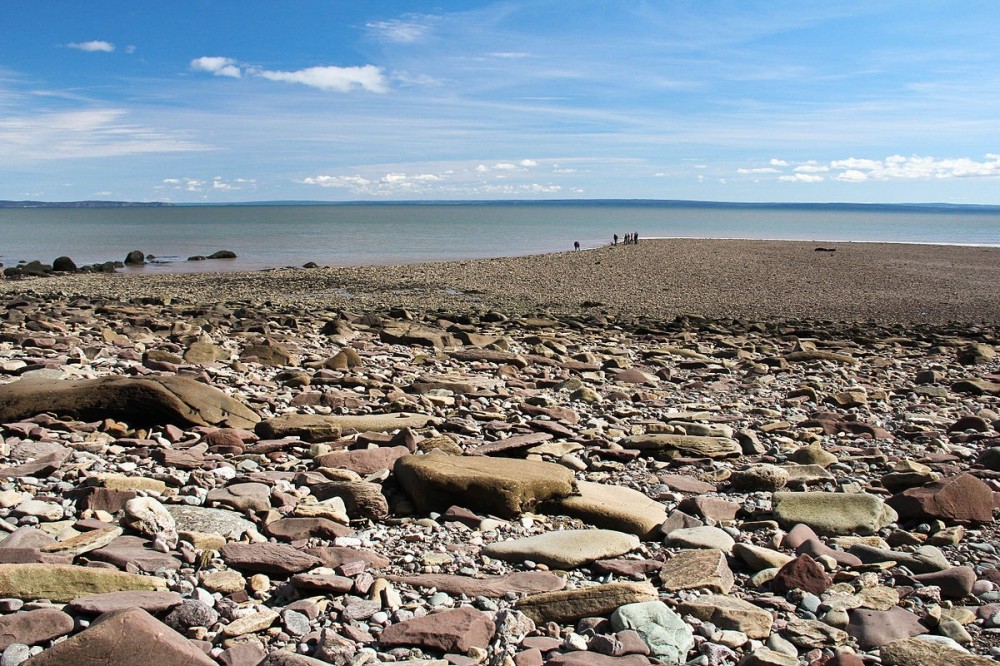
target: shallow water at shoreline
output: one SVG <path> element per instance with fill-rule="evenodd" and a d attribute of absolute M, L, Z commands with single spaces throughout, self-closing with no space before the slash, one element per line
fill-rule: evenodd
<path fill-rule="evenodd" d="M 575 240 L 585 249 L 610 244 L 613 234 L 639 233 L 640 238 L 722 238 L 1000 246 L 1000 211 L 990 209 L 821 207 L 703 206 L 677 203 L 621 202 L 594 204 L 584 202 L 559 204 L 421 204 L 311 205 L 73 209 L 0 209 L 0 230 L 3 234 L 0 261 L 6 265 L 38 259 L 46 263 L 61 255 L 71 256 L 78 265 L 121 259 L 135 248 L 157 257 L 157 262 L 133 271 L 148 273 L 248 271 L 313 263 L 332 266 L 381 265 L 541 254 L 572 249 Z M 188 256 L 207 255 L 222 249 L 235 251 L 236 260 L 187 261 Z"/>

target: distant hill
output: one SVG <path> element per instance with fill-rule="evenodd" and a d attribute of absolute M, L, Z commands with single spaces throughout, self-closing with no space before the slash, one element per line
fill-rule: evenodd
<path fill-rule="evenodd" d="M 137 207 L 160 207 L 171 206 L 174 204 L 158 202 L 134 202 L 112 201 L 85 201 L 63 202 L 19 201 L 0 200 L 0 208 L 114 208 Z"/>

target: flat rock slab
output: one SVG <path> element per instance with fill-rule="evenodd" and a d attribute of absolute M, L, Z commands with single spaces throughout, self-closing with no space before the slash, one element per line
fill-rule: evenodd
<path fill-rule="evenodd" d="M 658 599 L 657 589 L 647 582 L 619 582 L 581 588 L 530 595 L 517 602 L 516 607 L 537 624 L 548 622 L 571 623 L 586 617 L 606 616 L 625 604 L 653 601 Z"/>
<path fill-rule="evenodd" d="M 479 578 L 458 575 L 438 574 L 431 574 L 408 576 L 387 576 L 388 580 L 416 587 L 431 588 L 453 595 L 462 594 L 471 597 L 482 596 L 492 598 L 500 598 L 508 593 L 523 594 L 534 594 L 562 590 L 566 584 L 565 578 L 550 572 L 517 572 L 512 574 Z"/>
<path fill-rule="evenodd" d="M 256 531 L 256 526 L 234 511 L 177 504 L 167 504 L 166 509 L 174 518 L 178 532 L 197 532 L 217 534 L 229 540 L 239 539 L 246 531 Z"/>
<path fill-rule="evenodd" d="M 890 498 L 886 503 L 896 510 L 902 520 L 932 520 L 939 519 L 949 522 L 989 523 L 993 521 L 994 493 L 983 481 L 969 474 L 962 474 L 960 476 L 923 486 L 908 489 Z"/>
<path fill-rule="evenodd" d="M 696 457 L 705 457 L 715 459 L 737 457 L 742 456 L 742 448 L 736 440 L 723 437 L 700 436 L 667 434 L 647 434 L 629 437 L 622 443 L 623 447 L 637 449 L 653 453 L 658 456 L 666 458 L 674 458 L 679 456 Z"/>
<path fill-rule="evenodd" d="M 71 616 L 57 609 L 44 608 L 0 616 L 0 650 L 4 650 L 13 643 L 32 645 L 53 639 L 70 633 L 74 627 L 74 621 Z"/>
<path fill-rule="evenodd" d="M 174 424 L 181 426 L 207 426 L 251 428 L 261 419 L 251 409 L 219 389 L 185 377 L 172 376 L 140 377 L 109 376 L 90 380 L 20 380 L 0 386 L 0 422 L 18 421 L 45 412 L 51 412 L 85 420 L 120 419 L 132 425 Z"/>
<path fill-rule="evenodd" d="M 700 549 L 696 550 L 682 550 L 664 563 L 658 573 L 661 586 L 669 591 L 705 588 L 721 594 L 728 594 L 735 584 L 734 576 L 728 565 L 726 556 L 722 551 L 714 549 Z"/>
<path fill-rule="evenodd" d="M 150 664 L 169 664 L 173 666 L 215 666 L 216 662 L 183 636 L 157 620 L 144 610 L 136 608 L 106 613 L 93 622 L 88 629 L 51 647 L 31 659 L 32 666 L 54 666 L 104 664 L 119 666 L 146 666 Z"/>
<path fill-rule="evenodd" d="M 687 655 L 694 646 L 693 630 L 675 613 L 660 600 L 623 605 L 613 612 L 610 619 L 613 628 L 617 631 L 635 630 L 649 647 L 652 655 L 666 664 L 678 666 L 686 662 Z"/>
<path fill-rule="evenodd" d="M 228 543 L 219 551 L 228 566 L 246 572 L 290 575 L 321 565 L 321 559 L 288 545 L 272 543 Z"/>
<path fill-rule="evenodd" d="M 754 639 L 764 640 L 770 635 L 773 619 L 771 613 L 748 602 L 738 598 L 720 595 L 709 595 L 681 603 L 677 608 L 677 612 L 682 615 L 689 614 L 703 621 L 711 622 L 721 629 L 739 631 Z"/>
<path fill-rule="evenodd" d="M 72 565 L 33 564 L 0 564 L 0 597 L 9 597 L 30 600 L 43 598 L 58 603 L 64 603 L 85 595 L 131 590 L 166 591 L 166 581 L 157 577 L 139 575 L 106 569 Z"/>
<path fill-rule="evenodd" d="M 379 638 L 379 643 L 384 647 L 407 646 L 417 646 L 446 653 L 456 653 L 465 654 L 472 648 L 487 648 L 496 630 L 495 624 L 485 613 L 469 607 L 462 608 L 435 613 L 390 625 L 385 629 Z"/>
<path fill-rule="evenodd" d="M 541 535 L 489 544 L 481 550 L 484 555 L 507 561 L 520 562 L 528 560 L 555 568 L 570 569 L 602 559 L 613 558 L 631 551 L 639 547 L 641 541 L 635 535 L 609 530 L 569 530 L 549 532 Z"/>
<path fill-rule="evenodd" d="M 417 429 L 438 423 L 439 419 L 430 415 L 400 412 L 384 414 L 340 415 L 287 414 L 260 423 L 256 428 L 256 433 L 264 439 L 281 439 L 285 437 L 298 437 L 307 442 L 321 442 L 339 438 L 344 431 L 351 430 L 361 432 L 390 432 L 406 428 Z"/>
<path fill-rule="evenodd" d="M 861 534 L 870 535 L 897 520 L 896 512 L 876 496 L 864 493 L 800 492 L 774 492 L 773 497 L 773 514 L 786 529 L 800 523 L 810 526 L 817 534 L 831 536 Z"/>
<path fill-rule="evenodd" d="M 659 527 L 666 521 L 667 515 L 666 506 L 631 488 L 591 482 L 581 481 L 577 483 L 578 494 L 548 502 L 543 507 L 544 511 L 576 517 L 595 527 L 613 529 L 634 534 L 643 539 L 659 538 Z"/>
<path fill-rule="evenodd" d="M 409 454 L 409 449 L 403 446 L 390 446 L 365 449 L 342 451 L 336 451 L 318 456 L 314 460 L 315 464 L 320 467 L 345 468 L 364 476 L 383 470 L 391 470 L 397 459 Z"/>
<path fill-rule="evenodd" d="M 996 661 L 989 657 L 974 655 L 934 642 L 926 641 L 916 638 L 906 638 L 883 645 L 880 649 L 880 655 L 883 663 L 887 666 L 942 666 L 946 664 L 950 666 L 995 666 Z"/>
<path fill-rule="evenodd" d="M 162 613 L 182 603 L 183 599 L 178 593 L 170 591 L 123 591 L 83 596 L 72 600 L 68 605 L 69 609 L 75 612 L 92 615 L 100 615 L 107 612 L 118 611 L 133 608 L 140 608 L 152 614 Z"/>
<path fill-rule="evenodd" d="M 477 456 L 409 455 L 396 460 L 394 475 L 420 512 L 443 511 L 455 504 L 476 511 L 510 518 L 533 508 L 541 502 L 570 495 L 574 490 L 572 470 L 557 464 L 516 459 L 502 459 Z"/>
<path fill-rule="evenodd" d="M 104 547 L 90 552 L 89 555 L 92 559 L 113 564 L 122 570 L 130 563 L 134 565 L 140 570 L 148 573 L 152 573 L 161 568 L 168 570 L 178 570 L 182 564 L 180 560 L 169 554 L 152 549 L 153 541 L 133 536 L 120 536 Z"/>

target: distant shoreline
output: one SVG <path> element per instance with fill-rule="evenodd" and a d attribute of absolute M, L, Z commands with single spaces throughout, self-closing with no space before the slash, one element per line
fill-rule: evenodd
<path fill-rule="evenodd" d="M 662 199 L 556 199 L 520 200 L 476 200 L 326 201 L 303 200 L 227 202 L 157 202 L 103 201 L 97 200 L 56 202 L 0 200 L 0 209 L 126 208 L 139 207 L 255 207 L 278 206 L 383 206 L 387 207 L 406 206 L 588 206 L 595 207 L 612 206 L 743 209 L 804 210 L 861 210 L 914 212 L 918 211 L 977 212 L 1000 212 L 1000 204 L 945 203 L 935 202 L 922 203 L 904 202 L 897 203 L 823 202 L 744 202 Z"/>

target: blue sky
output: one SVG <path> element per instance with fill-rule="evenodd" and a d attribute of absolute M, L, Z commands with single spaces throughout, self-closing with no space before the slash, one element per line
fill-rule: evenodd
<path fill-rule="evenodd" d="M 871 2 L 731 1 L 642 2 L 622 1 L 403 2 L 146 0 L 137 2 L 5 1 L 0 29 L 0 199 L 98 199 L 213 203 L 274 200 L 330 200 L 651 198 L 738 201 L 949 202 L 1000 204 L 1000 6 L 992 0 Z"/>

